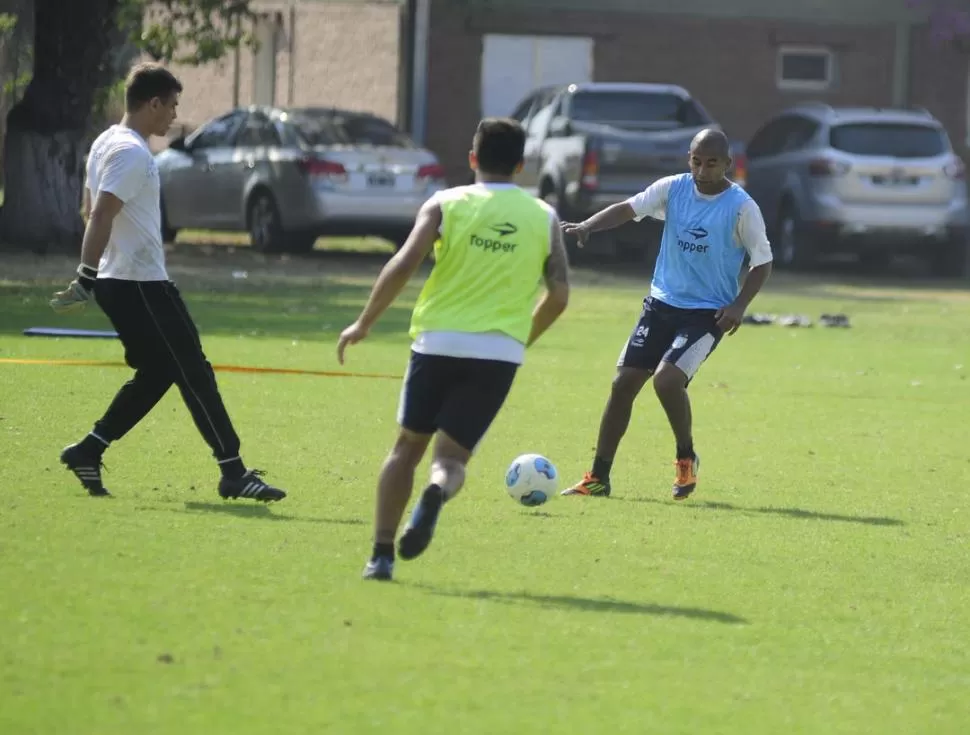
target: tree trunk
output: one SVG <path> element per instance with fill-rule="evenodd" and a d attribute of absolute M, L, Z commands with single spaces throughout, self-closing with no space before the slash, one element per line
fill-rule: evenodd
<path fill-rule="evenodd" d="M 119 0 L 35 0 L 34 74 L 21 101 L 9 112 L 4 150 L 5 194 L 0 219 L 0 246 L 9 249 L 32 249 L 39 252 L 79 249 L 82 230 L 80 210 L 86 123 L 91 112 L 95 92 L 103 79 L 104 65 L 108 58 Z"/>

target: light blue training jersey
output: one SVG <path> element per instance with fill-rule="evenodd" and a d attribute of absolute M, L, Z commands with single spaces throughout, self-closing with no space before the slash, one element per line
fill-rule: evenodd
<path fill-rule="evenodd" d="M 714 198 L 698 196 L 691 174 L 687 173 L 679 176 L 673 181 L 667 197 L 665 221 L 660 250 L 651 285 L 651 296 L 671 306 L 687 309 L 718 309 L 733 303 L 739 292 L 739 278 L 746 251 L 734 238 L 741 206 L 751 197 L 735 183 Z"/>

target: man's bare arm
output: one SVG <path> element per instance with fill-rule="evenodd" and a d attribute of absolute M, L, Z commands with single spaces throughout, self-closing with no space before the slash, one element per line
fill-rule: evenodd
<path fill-rule="evenodd" d="M 100 260 L 109 241 L 114 220 L 120 212 L 124 204 L 116 195 L 102 191 L 97 195 L 86 225 L 82 245 L 81 264 L 97 270 Z"/>
<path fill-rule="evenodd" d="M 376 281 L 369 299 L 357 321 L 365 330 L 370 328 L 397 297 L 420 265 L 431 251 L 437 238 L 442 215 L 440 205 L 432 201 L 424 206 L 417 216 L 415 224 L 405 244 L 385 265 Z"/>
<path fill-rule="evenodd" d="M 433 199 L 425 203 L 417 215 L 414 227 L 403 247 L 386 264 L 377 278 L 367 302 L 358 319 L 341 333 L 337 345 L 338 361 L 343 365 L 346 347 L 357 343 L 366 338 L 370 328 L 393 302 L 430 252 L 439 236 L 442 214 L 440 205 Z"/>
<path fill-rule="evenodd" d="M 772 271 L 772 255 L 763 217 L 758 207 L 752 200 L 742 206 L 738 219 L 736 236 L 750 257 L 751 266 L 746 276 L 742 287 L 734 302 L 718 310 L 716 314 L 717 324 L 722 333 L 733 335 L 742 324 L 745 312 L 767 281 Z"/>
<path fill-rule="evenodd" d="M 84 183 L 82 197 L 82 218 L 86 224 L 90 218 L 92 209 L 92 205 L 90 191 L 87 185 L 87 182 Z"/>
<path fill-rule="evenodd" d="M 627 202 L 620 202 L 609 207 L 595 214 L 582 223 L 588 231 L 593 232 L 614 229 L 632 220 L 636 217 L 636 213 L 632 206 Z"/>
<path fill-rule="evenodd" d="M 614 229 L 636 218 L 636 212 L 628 202 L 620 202 L 604 209 L 583 222 L 577 223 L 563 223 L 562 228 L 567 235 L 576 236 L 579 247 L 584 247 L 591 233 L 598 231 Z"/>
<path fill-rule="evenodd" d="M 86 226 L 82 246 L 81 262 L 77 271 L 77 278 L 69 284 L 66 289 L 55 293 L 49 303 L 56 312 L 65 313 L 82 309 L 91 297 L 96 282 L 99 263 L 110 238 L 113 222 L 123 206 L 123 202 L 115 195 L 105 192 L 100 192 L 92 208 Z M 86 204 L 90 201 L 87 195 Z"/>
<path fill-rule="evenodd" d="M 551 251 L 545 265 L 544 276 L 546 291 L 540 300 L 533 314 L 532 329 L 527 343 L 528 347 L 535 343 L 543 333 L 547 331 L 567 307 L 569 298 L 569 263 L 561 228 L 557 219 L 553 223 L 551 234 Z"/>

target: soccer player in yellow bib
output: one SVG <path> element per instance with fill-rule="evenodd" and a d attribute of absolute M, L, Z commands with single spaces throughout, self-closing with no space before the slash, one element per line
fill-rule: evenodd
<path fill-rule="evenodd" d="M 410 332 L 413 342 L 398 413 L 399 435 L 383 467 L 378 483 L 373 553 L 362 574 L 367 579 L 390 580 L 393 574 L 395 537 L 413 488 L 415 471 L 434 438 L 430 482 L 423 493 L 398 544 L 400 558 L 413 560 L 429 546 L 443 504 L 455 496 L 464 484 L 466 465 L 507 397 L 526 350 L 555 322 L 567 306 L 569 293 L 567 257 L 556 212 L 512 183 L 523 164 L 525 133 L 515 120 L 490 118 L 479 123 L 469 158 L 477 183 L 441 191 L 425 203 L 404 246 L 384 267 L 359 318 L 341 333 L 336 351 L 343 365 L 346 347 L 362 340 L 433 249 L 436 262 L 413 311 Z M 537 300 L 542 282 L 546 292 Z"/>

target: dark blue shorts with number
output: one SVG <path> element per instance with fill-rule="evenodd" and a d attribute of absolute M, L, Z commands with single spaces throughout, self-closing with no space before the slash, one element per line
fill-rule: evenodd
<path fill-rule="evenodd" d="M 644 301 L 640 318 L 620 356 L 618 366 L 655 372 L 661 362 L 669 362 L 684 372 L 690 380 L 707 357 L 714 351 L 723 335 L 716 325 L 715 309 L 685 309 L 674 307 L 648 296 Z"/>

